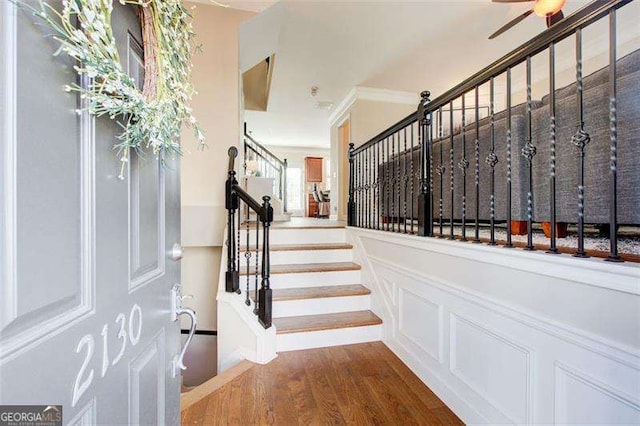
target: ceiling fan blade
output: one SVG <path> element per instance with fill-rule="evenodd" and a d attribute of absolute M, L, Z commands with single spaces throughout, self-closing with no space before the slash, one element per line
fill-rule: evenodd
<path fill-rule="evenodd" d="M 489 35 L 489 39 L 493 39 L 500 35 L 514 26 L 520 22 L 533 13 L 533 9 L 532 9 L 517 17 L 502 27 L 490 36 Z"/>
<path fill-rule="evenodd" d="M 546 19 L 547 28 L 548 28 L 554 25 L 564 19 L 564 15 L 562 11 L 561 10 L 556 13 L 550 16 L 547 16 Z"/>
<path fill-rule="evenodd" d="M 492 0 L 492 2 L 497 3 L 514 3 L 527 2 L 531 2 L 536 0 Z"/>

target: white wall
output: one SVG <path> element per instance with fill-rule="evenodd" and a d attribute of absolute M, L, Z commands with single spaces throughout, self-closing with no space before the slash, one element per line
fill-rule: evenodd
<path fill-rule="evenodd" d="M 239 114 L 240 106 L 240 86 L 238 62 L 238 33 L 240 24 L 255 15 L 254 13 L 201 4 L 189 4 L 188 7 L 195 6 L 193 24 L 196 35 L 195 45 L 202 44 L 202 53 L 194 54 L 191 81 L 197 93 L 194 97 L 191 105 L 205 133 L 207 146 L 203 152 L 197 149 L 197 142 L 189 128 L 182 131 L 182 144 L 185 152 L 181 165 L 182 244 L 185 248 L 182 264 L 182 281 L 184 294 L 194 294 L 194 299 L 184 303 L 194 308 L 198 315 L 198 325 L 200 329 L 216 330 L 216 304 L 215 300 L 225 219 L 224 200 L 224 183 L 226 178 L 227 150 L 229 146 L 238 144 L 241 131 Z"/>
<path fill-rule="evenodd" d="M 493 247 L 349 228 L 348 232 L 363 268 L 363 284 L 371 289 L 373 310 L 384 320 L 384 342 L 467 423 L 590 424 L 640 423 L 640 268 L 637 264 L 613 264 L 597 259 L 575 259 L 565 255 L 554 256 L 543 253 Z"/>

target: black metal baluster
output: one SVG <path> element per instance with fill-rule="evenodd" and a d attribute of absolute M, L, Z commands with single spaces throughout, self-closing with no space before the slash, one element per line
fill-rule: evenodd
<path fill-rule="evenodd" d="M 509 67 L 506 72 L 506 80 L 507 128 L 507 136 L 506 134 L 507 143 L 507 219 L 506 242 L 505 247 L 509 248 L 513 247 L 512 240 L 512 163 L 512 125 L 511 121 L 512 117 L 511 104 L 512 106 L 511 91 L 511 68 Z"/>
<path fill-rule="evenodd" d="M 495 167 L 498 162 L 498 158 L 495 152 L 495 98 L 494 100 L 495 93 L 494 86 L 495 84 L 494 77 L 491 77 L 490 82 L 490 152 L 485 161 L 491 167 L 490 182 L 490 238 L 489 245 L 496 245 L 495 236 Z"/>
<path fill-rule="evenodd" d="M 238 197 L 232 187 L 238 182 L 235 178 L 236 172 L 233 170 L 229 170 L 226 185 L 225 204 L 228 212 L 227 247 L 227 270 L 225 274 L 225 288 L 226 292 L 239 292 L 239 270 L 237 269 L 236 252 L 236 222 L 235 215 L 238 208 Z M 229 149 L 231 157 L 231 148 L 230 151 Z"/>
<path fill-rule="evenodd" d="M 429 232 L 427 236 L 433 236 L 433 214 L 434 198 L 433 167 L 433 143 L 435 127 L 433 120 L 433 113 L 429 111 L 429 125 L 426 142 L 428 151 L 425 156 L 429 161 L 428 167 L 425 167 L 425 171 L 429 173 L 428 178 L 425 178 L 421 185 L 428 185 L 429 191 L 429 207 L 427 210 L 427 219 Z"/>
<path fill-rule="evenodd" d="M 440 160 L 438 169 L 438 173 L 440 177 L 439 181 L 440 185 L 439 192 L 439 233 L 438 237 L 442 238 L 444 237 L 443 232 L 443 192 L 444 188 L 443 187 L 444 177 L 446 169 L 443 162 L 443 139 L 444 137 L 442 121 L 442 107 L 440 107 L 438 113 L 439 140 L 440 150 Z"/>
<path fill-rule="evenodd" d="M 587 257 L 584 246 L 584 204 L 585 200 L 584 196 L 585 190 L 584 175 L 585 161 L 585 150 L 586 146 L 590 141 L 590 136 L 584 129 L 583 91 L 582 62 L 582 28 L 576 29 L 576 80 L 577 92 L 576 96 L 577 104 L 577 114 L 578 122 L 576 134 L 572 138 L 573 144 L 577 147 L 579 154 L 579 173 L 578 196 L 578 244 L 577 251 L 574 256 L 579 257 Z"/>
<path fill-rule="evenodd" d="M 389 231 L 390 215 L 391 208 L 390 203 L 389 195 L 390 189 L 389 190 L 390 170 L 391 166 L 389 160 L 389 140 L 387 136 L 384 141 L 383 147 L 384 167 L 384 186 L 383 190 L 384 194 L 384 205 L 383 216 L 384 220 L 383 224 L 386 231 Z"/>
<path fill-rule="evenodd" d="M 616 78 L 617 74 L 616 53 L 616 10 L 612 8 L 609 12 L 609 84 L 610 106 L 610 168 L 611 172 L 610 195 L 610 252 L 607 260 L 614 262 L 623 262 L 618 254 L 617 227 L 618 229 L 617 210 L 617 151 L 617 83 Z"/>
<path fill-rule="evenodd" d="M 551 227 L 550 236 L 550 246 L 547 253 L 557 254 L 558 250 L 556 244 L 556 228 L 557 224 L 556 219 L 556 110 L 555 87 L 555 43 L 550 43 L 549 50 L 549 103 L 550 125 L 550 176 L 549 180 L 550 194 L 550 223 Z"/>
<path fill-rule="evenodd" d="M 479 86 L 475 86 L 475 141 L 474 145 L 475 167 L 475 233 L 473 242 L 477 243 L 481 242 L 479 235 L 480 197 L 479 184 L 480 186 L 480 162 L 479 139 L 480 118 L 479 109 Z"/>
<path fill-rule="evenodd" d="M 454 210 L 455 212 L 454 203 L 454 173 L 455 169 L 454 162 L 455 162 L 454 155 L 454 110 L 453 99 L 449 104 L 449 113 L 450 149 L 450 165 L 449 163 L 450 171 L 450 232 L 449 239 L 455 239 L 454 230 Z"/>
<path fill-rule="evenodd" d="M 395 154 L 395 132 L 391 137 L 391 162 L 392 160 L 391 166 L 392 170 L 391 177 L 391 215 L 390 219 L 392 228 L 394 232 L 396 231 L 395 222 L 395 209 L 396 203 L 395 205 L 396 195 L 396 168 L 394 162 L 396 161 Z"/>
<path fill-rule="evenodd" d="M 377 154 L 379 142 L 378 141 L 371 147 L 372 157 L 372 166 L 371 170 L 372 178 L 372 224 L 371 229 L 377 229 L 378 198 L 377 189 L 378 175 L 378 159 Z"/>
<path fill-rule="evenodd" d="M 374 196 L 373 175 L 373 147 L 369 147 L 367 150 L 369 159 L 368 174 L 368 194 L 369 192 L 368 201 L 368 228 L 372 229 L 373 227 Z"/>
<path fill-rule="evenodd" d="M 359 151 L 356 155 L 356 210 L 356 226 L 361 229 L 362 226 L 362 157 Z"/>
<path fill-rule="evenodd" d="M 349 183 L 347 211 L 348 225 L 351 226 L 355 226 L 355 205 L 354 188 L 355 184 L 354 179 L 355 179 L 354 156 L 354 144 L 351 142 L 348 149 L 349 173 Z"/>
<path fill-rule="evenodd" d="M 532 111 L 532 97 L 531 74 L 531 57 L 527 55 L 526 64 L 526 91 L 527 95 L 526 106 L 527 111 L 526 120 L 526 140 L 525 145 L 522 149 L 522 155 L 526 160 L 528 167 L 528 181 L 527 204 L 527 241 L 526 250 L 534 250 L 533 239 L 533 168 L 532 161 L 536 153 L 536 148 L 532 143 L 532 121 L 531 117 Z"/>
<path fill-rule="evenodd" d="M 369 200 L 369 168 L 368 149 L 364 149 L 362 153 L 363 155 L 363 196 L 364 200 L 363 211 L 363 228 L 369 228 L 369 224 L 368 221 L 370 205 Z"/>
<path fill-rule="evenodd" d="M 360 210 L 360 187 L 359 189 L 360 181 L 359 176 L 360 170 L 359 153 L 354 153 L 355 178 L 354 196 L 355 202 L 355 226 L 358 227 L 360 226 L 360 218 L 359 214 Z"/>
<path fill-rule="evenodd" d="M 414 215 L 415 202 L 414 199 L 414 147 L 414 127 L 411 123 L 410 132 L 410 155 L 409 153 L 410 161 L 410 195 L 411 205 L 410 209 L 411 215 L 411 233 L 414 234 L 414 224 L 416 219 L 417 219 Z"/>
<path fill-rule="evenodd" d="M 375 163 L 376 167 L 376 223 L 375 229 L 380 230 L 380 218 L 382 210 L 382 199 L 381 190 L 382 184 L 381 182 L 382 178 L 380 175 L 380 166 L 382 162 L 380 159 L 380 155 L 382 148 L 382 141 L 378 141 L 376 144 L 376 159 Z"/>
<path fill-rule="evenodd" d="M 462 241 L 467 241 L 466 234 L 466 181 L 467 169 L 469 165 L 469 161 L 466 157 L 466 115 L 465 98 L 466 94 L 463 94 L 461 98 L 462 117 L 461 118 L 462 155 L 458 165 L 462 173 L 463 182 L 462 193 Z"/>
<path fill-rule="evenodd" d="M 403 231 L 406 235 L 407 231 L 407 224 L 408 220 L 407 215 L 407 186 L 408 182 L 407 165 L 407 157 L 410 153 L 407 152 L 407 130 L 406 126 L 403 130 L 403 166 L 402 171 L 403 193 L 403 213 L 404 227 Z"/>
<path fill-rule="evenodd" d="M 253 312 L 256 316 L 258 314 L 259 298 L 259 281 L 258 277 L 259 271 L 259 242 L 260 222 L 260 218 L 256 211 L 255 228 L 255 243 L 256 253 L 255 260 L 254 281 L 254 298 L 255 296 L 254 304 L 254 308 Z M 247 276 L 248 281 L 250 276 Z"/>
<path fill-rule="evenodd" d="M 365 189 L 365 155 L 365 151 L 361 150 L 359 153 L 360 175 L 360 202 L 359 200 L 360 208 L 360 227 L 363 228 L 365 227 L 366 208 Z"/>
<path fill-rule="evenodd" d="M 394 145 L 393 146 L 396 153 L 394 156 L 395 169 L 395 173 L 393 181 L 393 192 L 394 190 L 393 202 L 395 206 L 394 213 L 394 224 L 395 222 L 394 228 L 396 232 L 400 232 L 400 183 L 401 179 L 400 174 L 400 133 L 398 130 L 393 136 Z"/>
<path fill-rule="evenodd" d="M 365 157 L 367 160 L 367 168 L 366 166 L 367 172 L 367 229 L 371 229 L 371 211 L 373 208 L 373 204 L 371 196 L 371 165 L 373 164 L 373 160 L 371 157 L 371 146 L 365 152 Z"/>
<path fill-rule="evenodd" d="M 246 238 L 245 245 L 245 253 L 244 253 L 246 264 L 246 275 L 245 273 L 246 281 L 246 295 L 245 304 L 249 306 L 251 305 L 250 296 L 250 260 L 252 255 L 250 247 L 250 210 L 248 204 L 244 206 L 246 211 L 245 220 L 245 234 Z M 258 254 L 256 251 L 256 258 Z"/>

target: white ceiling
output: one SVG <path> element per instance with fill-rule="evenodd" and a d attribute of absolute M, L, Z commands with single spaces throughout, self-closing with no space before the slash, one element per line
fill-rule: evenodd
<path fill-rule="evenodd" d="M 246 111 L 245 119 L 256 138 L 268 144 L 277 145 L 329 147 L 329 111 L 316 108 L 316 101 L 331 101 L 336 106 L 355 85 L 417 93 L 427 88 L 436 96 L 544 30 L 544 21 L 533 15 L 497 39 L 491 41 L 486 38 L 503 24 L 530 8 L 532 3 L 497 4 L 487 0 L 411 1 L 300 1 L 282 0 L 242 25 L 240 33 L 240 63 L 250 66 L 271 53 L 276 53 L 276 58 L 270 98 L 267 112 Z M 576 10 L 587 1 L 568 1 L 564 15 Z M 319 86 L 319 94 L 314 100 L 310 95 L 311 86 Z"/>

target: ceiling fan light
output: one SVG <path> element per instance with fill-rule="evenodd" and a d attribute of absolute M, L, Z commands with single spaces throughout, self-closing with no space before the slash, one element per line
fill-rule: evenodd
<path fill-rule="evenodd" d="M 537 0 L 534 5 L 533 11 L 536 15 L 541 17 L 545 17 L 556 14 L 558 12 L 565 6 L 566 0 Z"/>

